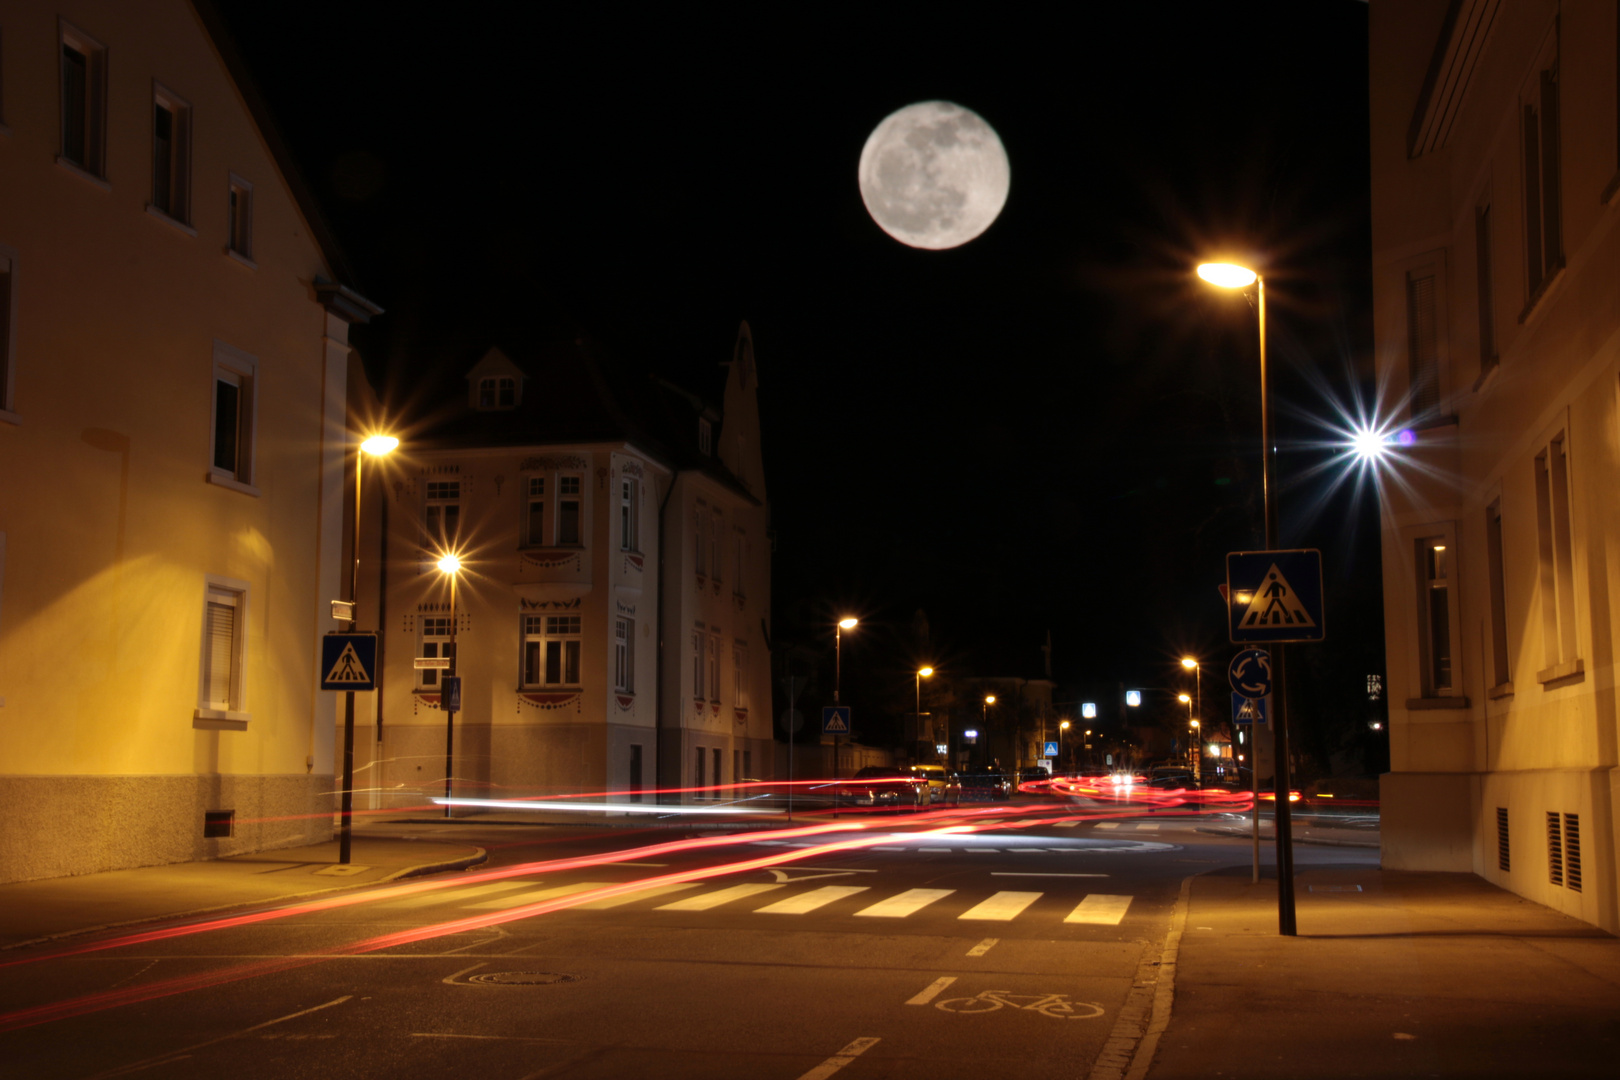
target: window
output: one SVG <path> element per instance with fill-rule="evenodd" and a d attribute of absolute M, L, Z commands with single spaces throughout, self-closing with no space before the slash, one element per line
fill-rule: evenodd
<path fill-rule="evenodd" d="M 59 161 L 98 178 L 105 178 L 106 50 L 100 43 L 63 22 L 60 33 L 61 115 L 61 137 Z"/>
<path fill-rule="evenodd" d="M 1545 283 L 1562 267 L 1559 94 L 1559 76 L 1556 41 L 1553 37 L 1545 48 L 1536 74 L 1531 77 L 1521 95 L 1521 118 L 1525 203 L 1525 235 L 1527 266 L 1527 307 L 1535 301 Z"/>
<path fill-rule="evenodd" d="M 1491 210 L 1490 202 L 1485 202 L 1476 209 L 1476 265 L 1480 360 L 1481 376 L 1498 363 L 1495 328 L 1494 291 Z"/>
<path fill-rule="evenodd" d="M 620 494 L 620 531 L 621 549 L 627 551 L 639 551 L 639 482 L 633 478 L 622 478 Z"/>
<path fill-rule="evenodd" d="M 615 689 L 625 693 L 634 693 L 634 620 L 620 617 L 615 620 Z"/>
<path fill-rule="evenodd" d="M 558 476 L 557 529 L 556 544 L 561 545 L 581 545 L 581 477 L 574 475 Z"/>
<path fill-rule="evenodd" d="M 743 752 L 743 764 L 741 778 L 749 778 L 753 777 L 753 772 L 751 764 L 751 750 L 745 749 Z"/>
<path fill-rule="evenodd" d="M 745 775 L 742 768 L 741 749 L 734 749 L 732 753 L 732 770 L 733 784 L 739 783 L 743 779 Z"/>
<path fill-rule="evenodd" d="M 478 405 L 480 409 L 512 409 L 516 403 L 516 380 L 512 377 L 487 377 L 480 380 L 478 388 Z"/>
<path fill-rule="evenodd" d="M 739 641 L 734 643 L 733 650 L 734 678 L 734 708 L 746 710 L 749 705 L 747 669 L 747 644 Z"/>
<path fill-rule="evenodd" d="M 1408 273 L 1407 280 L 1408 343 L 1410 412 L 1414 421 L 1438 416 L 1440 401 L 1437 274 L 1433 272 Z"/>
<path fill-rule="evenodd" d="M 706 749 L 700 746 L 695 748 L 694 777 L 693 787 L 701 789 L 706 786 L 705 776 L 706 756 Z M 707 794 L 700 790 L 695 794 L 694 798 L 706 798 Z"/>
<path fill-rule="evenodd" d="M 253 251 L 253 185 L 234 174 L 230 174 L 228 189 L 228 238 L 227 251 L 245 261 L 251 262 Z"/>
<path fill-rule="evenodd" d="M 1417 543 L 1417 557 L 1419 568 L 1419 591 L 1420 652 L 1422 667 L 1421 687 L 1425 699 L 1451 694 L 1453 688 L 1451 564 L 1454 560 L 1445 536 L 1421 538 Z"/>
<path fill-rule="evenodd" d="M 1499 499 L 1486 509 L 1486 529 L 1491 627 L 1492 669 L 1492 688 L 1505 691 L 1511 691 L 1511 675 L 1509 666 L 1502 521 Z"/>
<path fill-rule="evenodd" d="M 210 580 L 206 585 L 199 687 L 199 717 L 211 719 L 243 719 L 243 679 L 247 591 L 245 583 Z"/>
<path fill-rule="evenodd" d="M 724 518 L 718 509 L 713 512 L 707 533 L 708 551 L 708 564 L 710 575 L 717 585 L 722 579 L 722 569 L 721 546 L 724 533 Z"/>
<path fill-rule="evenodd" d="M 446 616 L 424 616 L 420 618 L 419 656 L 425 658 L 442 658 L 452 656 L 451 631 L 451 617 Z M 419 673 L 419 686 L 424 689 L 435 689 L 440 685 L 441 669 L 421 669 Z"/>
<path fill-rule="evenodd" d="M 707 637 L 702 624 L 698 623 L 692 633 L 693 657 L 693 695 L 699 701 L 705 700 L 706 649 Z"/>
<path fill-rule="evenodd" d="M 580 685 L 581 615 L 524 615 L 523 620 L 523 687 L 528 688 L 559 686 L 575 686 Z"/>
<path fill-rule="evenodd" d="M 214 349 L 211 481 L 252 491 L 254 464 L 254 423 L 256 408 L 257 361 L 249 355 L 217 341 Z"/>
<path fill-rule="evenodd" d="M 720 695 L 721 635 L 717 632 L 710 636 L 707 653 L 707 671 L 706 678 L 711 701 L 718 702 Z"/>
<path fill-rule="evenodd" d="M 1546 667 L 1536 676 L 1543 683 L 1577 673 L 1582 669 L 1576 655 L 1575 591 L 1571 529 L 1569 469 L 1565 433 L 1559 432 L 1534 459 L 1537 501 L 1539 574 Z"/>
<path fill-rule="evenodd" d="M 694 549 L 694 560 L 697 577 L 706 580 L 707 572 L 707 564 L 706 560 L 708 548 L 705 537 L 708 518 L 706 511 L 706 504 L 700 500 L 693 519 L 694 527 L 693 537 Z"/>
<path fill-rule="evenodd" d="M 733 538 L 733 590 L 734 596 L 740 599 L 746 595 L 744 585 L 747 543 L 746 534 L 743 529 L 739 528 L 734 531 Z"/>
<path fill-rule="evenodd" d="M 544 546 L 546 542 L 545 523 L 545 491 L 546 481 L 544 477 L 528 477 L 527 484 L 525 510 L 525 540 L 528 546 Z"/>
<path fill-rule="evenodd" d="M 629 780 L 630 802 L 635 803 L 642 803 L 643 777 L 643 746 L 639 744 L 630 744 Z"/>
<path fill-rule="evenodd" d="M 425 483 L 424 526 L 423 546 L 426 551 L 438 553 L 453 552 L 459 550 L 459 527 L 461 486 L 459 480 L 430 480 Z"/>
<path fill-rule="evenodd" d="M 16 421 L 14 392 L 15 372 L 15 340 L 17 281 L 17 253 L 11 248 L 0 246 L 0 419 Z"/>
<path fill-rule="evenodd" d="M 189 225 L 191 106 L 159 85 L 154 88 L 152 141 L 152 190 L 151 207 L 174 221 Z"/>
<path fill-rule="evenodd" d="M 719 748 L 712 748 L 713 784 L 717 789 L 724 783 L 722 771 L 723 751 Z M 722 793 L 717 790 L 711 796 L 717 799 L 722 797 Z"/>

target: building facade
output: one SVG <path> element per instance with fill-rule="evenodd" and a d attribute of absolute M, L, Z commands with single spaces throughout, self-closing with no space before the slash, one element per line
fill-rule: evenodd
<path fill-rule="evenodd" d="M 365 553 L 386 536 L 385 572 L 362 586 L 362 610 L 379 612 L 384 690 L 357 737 L 357 786 L 378 807 L 401 806 L 445 790 L 447 740 L 454 739 L 449 771 L 457 797 L 601 796 L 617 802 L 695 801 L 728 797 L 708 788 L 771 775 L 768 516 L 761 459 L 752 338 L 745 323 L 739 334 L 720 409 L 670 385 L 630 378 L 584 343 L 485 352 L 466 372 L 457 400 L 386 460 L 368 496 L 381 504 L 366 520 Z M 442 697 L 444 670 L 417 664 L 453 654 L 463 693 L 452 733 Z M 461 557 L 452 610 L 451 577 L 436 565 L 446 551 Z"/>
<path fill-rule="evenodd" d="M 1376 350 L 1386 409 L 1413 438 L 1386 461 L 1382 528 L 1392 768 L 1382 782 L 1384 866 L 1472 871 L 1505 888 L 1614 932 L 1618 931 L 1616 795 L 1620 792 L 1620 713 L 1615 692 L 1617 620 L 1620 610 L 1620 336 L 1620 66 L 1620 29 L 1614 4 L 1549 0 L 1406 0 L 1371 5 L 1370 104 Z"/>
<path fill-rule="evenodd" d="M 339 283 L 337 259 L 224 39 L 193 6 L 173 0 L 136 5 L 88 0 L 68 6 L 0 1 L 0 536 L 0 881 L 181 861 L 324 839 L 332 835 L 333 695 L 317 692 L 321 633 L 334 628 L 327 601 L 340 595 L 348 325 L 376 310 Z"/>

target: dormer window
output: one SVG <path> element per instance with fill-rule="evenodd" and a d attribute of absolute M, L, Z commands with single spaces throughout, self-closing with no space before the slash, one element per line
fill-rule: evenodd
<path fill-rule="evenodd" d="M 708 456 L 712 453 L 711 425 L 709 419 L 700 417 L 698 421 L 698 447 L 701 454 Z"/>
<path fill-rule="evenodd" d="M 516 379 L 509 377 L 487 377 L 480 380 L 478 386 L 478 409 L 506 409 L 516 407 Z"/>

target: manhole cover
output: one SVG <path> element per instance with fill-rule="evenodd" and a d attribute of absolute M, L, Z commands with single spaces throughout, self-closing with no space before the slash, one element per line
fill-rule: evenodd
<path fill-rule="evenodd" d="M 533 971 L 508 971 L 483 973 L 467 977 L 468 983 L 503 985 L 548 985 L 578 981 L 578 976 L 560 973 Z"/>

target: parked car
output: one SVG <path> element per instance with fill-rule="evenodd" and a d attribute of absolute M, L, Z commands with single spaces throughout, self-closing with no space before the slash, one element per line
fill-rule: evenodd
<path fill-rule="evenodd" d="M 929 764 L 919 764 L 908 767 L 911 776 L 926 783 L 929 803 L 957 805 L 961 802 L 961 787 L 959 781 L 941 765 Z"/>
<path fill-rule="evenodd" d="M 1013 785 L 1011 779 L 1001 767 L 994 765 L 986 765 L 967 770 L 958 774 L 962 800 L 1007 801 L 1010 797 Z"/>
<path fill-rule="evenodd" d="M 1045 766 L 1032 766 L 1020 770 L 1018 776 L 1018 782 L 1021 789 L 1024 784 L 1037 783 L 1045 783 L 1050 781 L 1051 777 L 1050 771 Z"/>
<path fill-rule="evenodd" d="M 929 786 L 926 780 L 915 777 L 910 770 L 886 766 L 868 766 L 859 770 L 851 780 L 840 782 L 837 787 L 836 796 L 839 805 L 863 807 L 918 810 L 926 807 L 930 800 Z"/>

